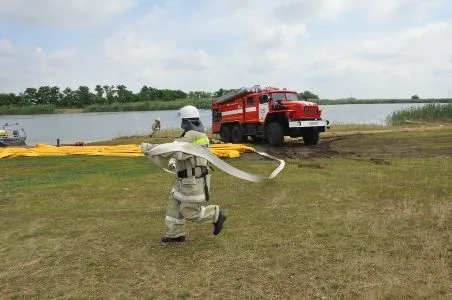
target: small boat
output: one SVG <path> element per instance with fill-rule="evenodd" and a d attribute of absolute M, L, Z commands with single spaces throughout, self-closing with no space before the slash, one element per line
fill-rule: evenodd
<path fill-rule="evenodd" d="M 23 146 L 27 144 L 25 142 L 27 137 L 25 130 L 17 123 L 9 124 L 7 123 L 3 125 L 2 129 L 0 129 L 0 146 L 4 147 L 9 146 Z"/>

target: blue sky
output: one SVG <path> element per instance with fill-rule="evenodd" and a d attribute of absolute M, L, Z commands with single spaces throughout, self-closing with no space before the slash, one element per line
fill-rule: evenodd
<path fill-rule="evenodd" d="M 257 84 L 285 87 L 301 91 L 310 90 L 325 98 L 345 98 L 352 94 L 357 98 L 406 98 L 418 93 L 421 97 L 447 97 L 452 85 L 452 2 L 444 0 L 276 0 L 265 2 L 254 0 L 66 0 L 1 0 L 0 5 L 0 92 L 22 92 L 25 88 L 46 85 L 77 88 L 80 84 L 93 88 L 96 84 L 125 85 L 136 92 L 144 84 L 159 88 L 214 91 L 220 88 L 236 88 Z"/>

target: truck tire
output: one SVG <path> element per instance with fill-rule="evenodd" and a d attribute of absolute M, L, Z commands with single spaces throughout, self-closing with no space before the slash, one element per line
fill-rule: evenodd
<path fill-rule="evenodd" d="M 270 122 L 268 126 L 268 131 L 267 136 L 269 144 L 272 146 L 278 147 L 283 145 L 284 141 L 284 133 L 282 125 L 278 122 Z"/>
<path fill-rule="evenodd" d="M 319 130 L 316 128 L 308 128 L 303 134 L 303 140 L 306 146 L 307 145 L 317 145 L 319 140 Z"/>
<path fill-rule="evenodd" d="M 233 126 L 231 136 L 232 143 L 243 143 L 244 141 L 244 137 L 243 132 L 240 125 L 238 124 L 237 124 Z"/>
<path fill-rule="evenodd" d="M 222 125 L 220 131 L 220 138 L 225 142 L 231 142 L 231 131 L 229 126 L 227 125 Z"/>

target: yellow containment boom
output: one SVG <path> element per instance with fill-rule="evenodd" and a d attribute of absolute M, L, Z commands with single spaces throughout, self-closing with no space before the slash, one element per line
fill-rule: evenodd
<path fill-rule="evenodd" d="M 57 146 L 42 144 L 37 144 L 33 147 L 10 147 L 0 148 L 0 158 L 32 157 L 49 156 L 81 155 L 100 156 L 112 156 L 135 157 L 140 157 L 145 155 L 140 150 L 140 145 L 131 144 L 110 146 Z M 256 152 L 254 148 L 241 144 L 210 144 L 210 151 L 217 156 L 221 158 L 238 158 L 242 153 L 251 152 Z"/>

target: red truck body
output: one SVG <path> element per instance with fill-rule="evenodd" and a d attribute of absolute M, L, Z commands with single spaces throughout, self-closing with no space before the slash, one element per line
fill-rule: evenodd
<path fill-rule="evenodd" d="M 312 102 L 298 100 L 297 91 L 267 87 L 263 89 L 259 85 L 248 88 L 243 88 L 235 90 L 220 97 L 212 99 L 212 132 L 220 135 L 223 141 L 234 143 L 244 143 L 249 136 L 254 141 L 264 141 L 273 146 L 283 146 L 285 136 L 296 137 L 302 137 L 306 145 L 316 145 L 319 140 L 319 133 L 325 131 L 328 126 L 329 122 L 321 119 L 321 111 L 318 105 Z"/>

